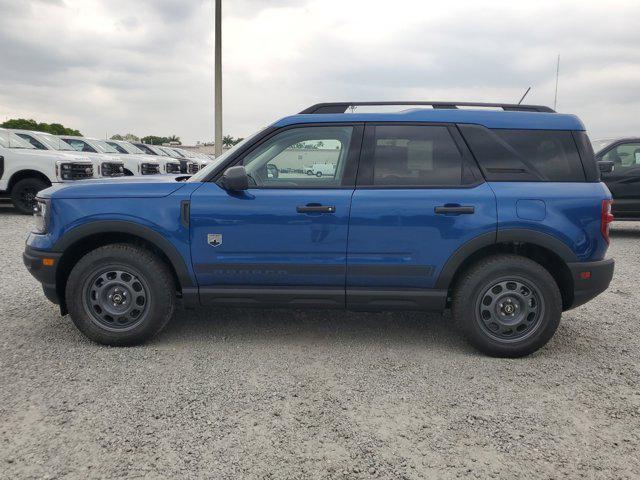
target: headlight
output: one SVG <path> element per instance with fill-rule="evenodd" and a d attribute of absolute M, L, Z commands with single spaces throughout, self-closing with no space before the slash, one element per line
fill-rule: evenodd
<path fill-rule="evenodd" d="M 50 200 L 36 199 L 36 205 L 34 209 L 34 225 L 33 232 L 38 234 L 42 234 L 46 233 L 49 225 L 50 206 L 49 201 Z"/>
<path fill-rule="evenodd" d="M 59 175 L 61 180 L 72 180 L 73 178 L 73 173 L 72 164 L 70 163 L 61 163 L 59 164 L 60 168 L 60 172 Z"/>

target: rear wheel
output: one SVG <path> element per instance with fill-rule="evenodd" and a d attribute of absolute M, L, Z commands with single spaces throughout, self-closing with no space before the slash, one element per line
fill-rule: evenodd
<path fill-rule="evenodd" d="M 42 180 L 37 178 L 27 178 L 19 181 L 15 184 L 11 190 L 11 199 L 13 204 L 17 210 L 24 214 L 33 214 L 36 203 L 36 197 L 39 192 L 49 187 L 50 185 Z"/>
<path fill-rule="evenodd" d="M 546 344 L 553 335 L 558 326 L 562 310 L 562 301 L 559 289 L 554 279 L 545 268 L 533 261 L 517 255 L 494 255 L 478 262 L 463 274 L 454 291 L 452 307 L 453 317 L 471 344 L 488 355 L 504 357 L 520 357 L 534 352 Z"/>
<path fill-rule="evenodd" d="M 74 267 L 68 279 L 66 290 L 66 301 L 73 322 L 87 337 L 99 343 L 116 346 L 139 344 L 153 337 L 166 325 L 173 315 L 175 307 L 175 289 L 172 277 L 165 264 L 148 250 L 127 244 L 114 244 L 98 248 L 81 258 Z"/>

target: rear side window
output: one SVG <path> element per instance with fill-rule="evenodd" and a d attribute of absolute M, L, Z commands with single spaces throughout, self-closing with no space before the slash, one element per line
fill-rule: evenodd
<path fill-rule="evenodd" d="M 576 144 L 571 131 L 540 130 L 489 129 L 474 125 L 461 125 L 460 128 L 469 146 L 479 163 L 488 181 L 541 181 L 564 182 L 585 182 L 585 175 Z"/>
<path fill-rule="evenodd" d="M 463 157 L 455 142 L 446 126 L 406 125 L 376 125 L 367 150 L 373 170 L 372 181 L 373 186 L 457 186 L 473 182 L 473 177 L 469 180 Z"/>

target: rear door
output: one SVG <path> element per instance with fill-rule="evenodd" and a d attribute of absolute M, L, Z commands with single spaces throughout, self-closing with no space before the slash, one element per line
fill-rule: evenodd
<path fill-rule="evenodd" d="M 496 228 L 496 204 L 494 195 L 482 176 L 455 126 L 428 124 L 404 124 L 368 124 L 365 132 L 356 188 L 352 199 L 347 258 L 347 305 L 352 308 L 387 307 L 440 309 L 445 306 L 446 290 L 435 289 L 438 277 L 448 259 L 466 242 L 483 234 L 494 239 Z"/>
<path fill-rule="evenodd" d="M 227 192 L 216 183 L 206 183 L 193 194 L 191 201 L 192 259 L 200 288 L 202 303 L 344 306 L 345 292 L 347 236 L 351 200 L 363 127 L 357 124 L 321 125 L 299 125 L 277 131 L 239 159 L 237 165 L 243 165 L 251 179 L 251 188 L 242 192 Z M 315 163 L 332 165 L 331 172 L 318 174 L 309 171 Z"/>
<path fill-rule="evenodd" d="M 640 142 L 625 142 L 617 145 L 612 148 L 602 156 L 602 160 L 612 161 L 614 165 L 614 170 L 609 173 L 602 173 L 601 178 L 608 186 L 613 196 L 614 200 L 613 208 L 614 214 L 623 217 L 640 217 Z"/>

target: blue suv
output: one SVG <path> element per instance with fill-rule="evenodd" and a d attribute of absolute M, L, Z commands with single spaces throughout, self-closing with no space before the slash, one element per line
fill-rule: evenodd
<path fill-rule="evenodd" d="M 23 259 L 28 269 L 43 285 L 44 293 L 91 340 L 108 345 L 134 345 L 155 336 L 173 316 L 178 298 L 186 307 L 207 306 L 334 308 L 375 311 L 393 309 L 441 311 L 450 308 L 454 322 L 473 345 L 488 355 L 514 357 L 530 354 L 548 342 L 557 328 L 562 312 L 589 301 L 607 288 L 613 275 L 614 261 L 607 258 L 612 195 L 603 183 L 583 124 L 573 115 L 558 114 L 545 106 L 431 102 L 353 102 L 319 104 L 281 120 L 248 138 L 191 177 L 135 177 L 57 185 L 38 194 L 35 227 L 28 239 Z M 411 106 L 403 111 L 381 112 L 388 104 Z"/>

